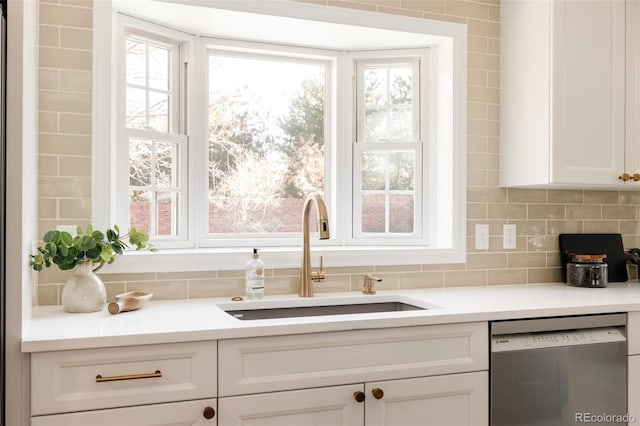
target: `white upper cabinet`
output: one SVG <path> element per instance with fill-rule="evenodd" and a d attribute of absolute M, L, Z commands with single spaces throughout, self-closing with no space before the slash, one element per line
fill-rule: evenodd
<path fill-rule="evenodd" d="M 501 75 L 502 82 L 501 115 L 501 186 L 542 186 L 564 188 L 640 188 L 632 179 L 633 173 L 640 173 L 640 151 L 637 147 L 638 84 L 638 67 L 626 62 L 638 55 L 637 21 L 639 16 L 636 3 L 613 0 L 575 1 L 567 0 L 551 1 L 524 0 L 502 2 Z M 625 172 L 632 176 L 626 184 L 621 178 Z M 634 36 L 634 40 L 625 47 L 625 39 Z M 625 136 L 625 114 L 627 128 L 634 129 Z M 625 91 L 628 95 L 625 113 Z"/>

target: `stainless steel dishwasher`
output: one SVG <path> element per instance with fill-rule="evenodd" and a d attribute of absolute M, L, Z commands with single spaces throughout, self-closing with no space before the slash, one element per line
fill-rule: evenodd
<path fill-rule="evenodd" d="M 490 417 L 492 426 L 563 426 L 580 424 L 601 425 L 625 425 L 627 408 L 626 327 L 626 314 L 595 315 L 523 320 L 499 321 L 491 322 Z"/>

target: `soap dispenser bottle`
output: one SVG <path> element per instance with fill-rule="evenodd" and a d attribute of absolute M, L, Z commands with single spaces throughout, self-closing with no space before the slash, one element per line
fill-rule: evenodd
<path fill-rule="evenodd" d="M 257 248 L 254 247 L 252 257 L 247 263 L 246 268 L 245 295 L 246 299 L 261 299 L 264 294 L 264 263 L 259 257 Z"/>

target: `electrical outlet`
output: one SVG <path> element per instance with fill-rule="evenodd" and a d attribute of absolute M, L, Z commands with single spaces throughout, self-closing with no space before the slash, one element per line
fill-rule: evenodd
<path fill-rule="evenodd" d="M 475 224 L 475 246 L 476 250 L 489 250 L 489 224 Z"/>
<path fill-rule="evenodd" d="M 516 224 L 503 224 L 503 249 L 516 249 Z"/>

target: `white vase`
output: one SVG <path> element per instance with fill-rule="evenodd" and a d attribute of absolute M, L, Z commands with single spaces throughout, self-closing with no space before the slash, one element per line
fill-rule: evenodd
<path fill-rule="evenodd" d="M 69 279 L 63 289 L 61 298 L 64 311 L 71 313 L 83 313 L 94 312 L 102 310 L 106 302 L 106 290 L 103 283 L 93 270 L 93 264 L 90 262 L 81 262 L 76 268 L 74 274 Z"/>

